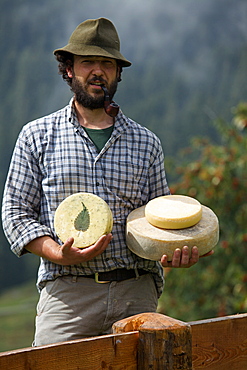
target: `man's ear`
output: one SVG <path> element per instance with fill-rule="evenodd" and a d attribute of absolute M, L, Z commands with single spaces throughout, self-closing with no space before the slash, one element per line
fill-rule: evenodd
<path fill-rule="evenodd" d="M 72 78 L 73 76 L 73 67 L 72 66 L 68 66 L 66 69 L 67 74 L 69 78 Z"/>
<path fill-rule="evenodd" d="M 122 67 L 118 65 L 117 70 L 117 79 L 119 83 L 122 79 L 121 80 Z"/>

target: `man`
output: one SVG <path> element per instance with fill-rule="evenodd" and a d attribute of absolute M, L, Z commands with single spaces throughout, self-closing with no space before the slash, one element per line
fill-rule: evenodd
<path fill-rule="evenodd" d="M 13 155 L 5 188 L 3 207 L 3 225 L 12 250 L 18 257 L 30 252 L 40 256 L 41 260 L 37 284 L 41 294 L 37 309 L 35 346 L 109 333 L 114 322 L 125 317 L 147 311 L 155 312 L 163 286 L 163 278 L 161 264 L 140 258 L 132 253 L 125 244 L 125 229 L 126 217 L 132 210 L 145 204 L 151 199 L 169 193 L 164 170 L 164 159 L 159 139 L 151 132 L 125 116 L 121 111 L 105 112 L 109 106 L 105 102 L 108 95 L 111 101 L 117 88 L 123 67 L 128 67 L 132 64 L 120 53 L 119 39 L 114 25 L 107 19 L 102 18 L 94 20 L 88 20 L 80 24 L 71 36 L 68 45 L 54 52 L 59 63 L 59 71 L 70 86 L 74 96 L 69 105 L 57 112 L 29 123 L 24 126 L 18 138 Z M 63 245 L 56 235 L 53 224 L 55 210 L 63 199 L 76 192 L 86 192 L 93 193 L 103 198 L 111 208 L 114 218 L 114 226 L 111 234 L 104 235 L 93 245 L 85 249 L 73 248 L 73 238 L 69 238 Z M 194 248 L 190 257 L 187 246 L 182 251 L 176 250 L 170 263 L 164 255 L 161 260 L 162 266 L 189 267 L 198 261 L 198 249 Z M 96 272 L 103 284 L 95 280 Z"/>

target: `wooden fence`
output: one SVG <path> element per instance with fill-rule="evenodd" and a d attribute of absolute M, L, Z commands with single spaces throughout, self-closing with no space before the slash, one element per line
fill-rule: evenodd
<path fill-rule="evenodd" d="M 114 334 L 103 336 L 55 344 L 0 353 L 0 370 L 97 370 L 101 369 L 116 370 L 151 370 L 170 370 L 176 369 L 197 370 L 201 369 L 210 370 L 247 370 L 247 314 L 242 314 L 186 323 L 171 318 L 161 314 L 145 313 L 116 322 L 113 327 Z"/>

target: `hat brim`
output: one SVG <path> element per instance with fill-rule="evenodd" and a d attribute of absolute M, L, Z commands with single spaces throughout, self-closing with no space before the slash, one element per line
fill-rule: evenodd
<path fill-rule="evenodd" d="M 65 47 L 58 49 L 54 50 L 54 55 L 55 55 L 60 52 L 68 52 L 75 55 L 86 56 L 100 56 L 115 59 L 120 63 L 122 67 L 127 67 L 131 66 L 131 62 L 130 62 L 125 58 L 124 58 L 122 54 L 115 49 L 114 49 L 107 47 L 101 47 L 94 45 L 79 44 L 75 45 L 75 44 L 70 43 L 65 46 Z"/>

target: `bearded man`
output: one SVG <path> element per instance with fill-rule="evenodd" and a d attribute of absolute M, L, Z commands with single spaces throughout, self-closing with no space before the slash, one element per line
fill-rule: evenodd
<path fill-rule="evenodd" d="M 20 257 L 29 252 L 41 256 L 37 284 L 40 294 L 37 310 L 34 346 L 76 339 L 110 333 L 113 322 L 143 312 L 156 312 L 157 302 L 163 288 L 163 266 L 188 267 L 198 262 L 198 251 L 195 246 L 190 257 L 187 247 L 175 251 L 172 261 L 168 263 L 166 255 L 162 257 L 161 263 L 141 258 L 130 251 L 126 245 L 125 236 L 126 219 L 129 213 L 156 197 L 169 194 L 164 167 L 164 157 L 159 139 L 149 130 L 125 116 L 117 104 L 112 101 L 121 77 L 122 68 L 132 65 L 120 52 L 120 44 L 118 34 L 112 22 L 104 18 L 86 20 L 80 24 L 72 34 L 67 45 L 54 51 L 59 65 L 59 71 L 72 90 L 73 97 L 67 106 L 56 112 L 28 123 L 22 128 L 17 141 L 10 166 L 5 188 L 3 206 L 3 226 L 13 252 Z M 73 246 L 74 238 L 70 237 L 63 244 L 54 231 L 54 214 L 60 203 L 67 197 L 78 192 L 93 193 L 104 199 L 111 209 L 113 216 L 113 227 L 112 232 L 99 238 L 94 245 L 81 249 Z"/>

